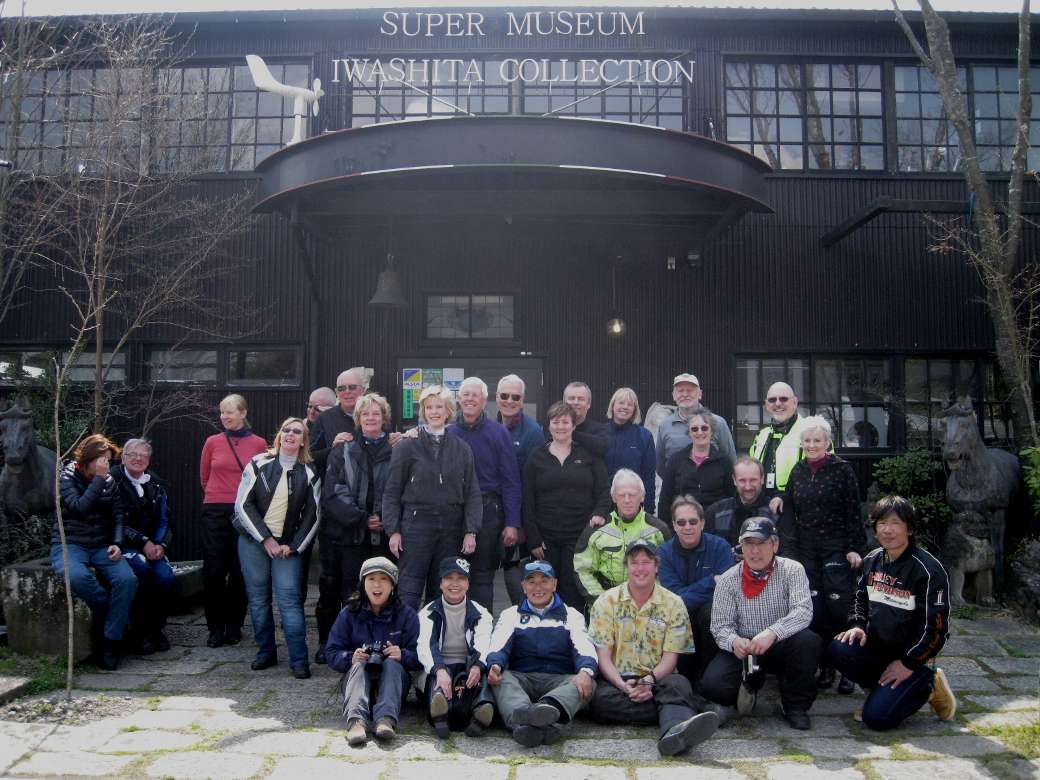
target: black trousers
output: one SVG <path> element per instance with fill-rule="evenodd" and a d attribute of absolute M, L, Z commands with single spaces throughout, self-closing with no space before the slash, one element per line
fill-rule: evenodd
<path fill-rule="evenodd" d="M 574 559 L 577 537 L 567 539 L 546 537 L 544 542 L 546 551 L 545 558 L 552 566 L 557 576 L 557 593 L 565 604 L 576 609 L 584 614 L 586 610 L 585 600 L 577 586 L 577 579 L 574 569 Z"/>
<path fill-rule="evenodd" d="M 694 640 L 695 653 L 680 655 L 678 671 L 686 675 L 692 683 L 698 684 L 710 663 L 718 653 L 719 649 L 710 630 L 712 602 L 708 601 L 699 608 L 691 617 Z"/>
<path fill-rule="evenodd" d="M 379 544 L 371 544 L 371 535 L 366 532 L 366 540 L 359 544 L 344 544 L 329 540 L 321 540 L 319 546 L 321 569 L 319 580 L 319 597 L 315 609 L 315 613 L 320 645 L 324 645 L 344 602 L 359 586 L 360 569 L 366 559 L 379 556 L 392 558 L 385 536 L 381 534 Z"/>
<path fill-rule="evenodd" d="M 487 492 L 483 497 L 483 517 L 481 529 L 477 536 L 475 552 L 470 557 L 472 571 L 470 597 L 493 614 L 494 577 L 502 562 L 503 556 L 503 548 L 501 538 L 504 522 L 501 501 L 497 494 Z"/>
<path fill-rule="evenodd" d="M 688 680 L 682 675 L 674 673 L 665 677 L 653 686 L 653 700 L 641 703 L 633 703 L 625 693 L 606 681 L 599 681 L 589 705 L 590 716 L 599 723 L 658 725 L 661 737 L 677 724 L 704 710 L 704 702 L 694 693 Z"/>
<path fill-rule="evenodd" d="M 238 534 L 232 524 L 234 504 L 203 504 L 201 515 L 203 530 L 203 570 L 205 614 L 209 632 L 223 632 L 229 629 L 240 631 L 245 619 L 247 603 L 245 587 L 237 552 Z"/>
<path fill-rule="evenodd" d="M 447 718 L 451 731 L 464 731 L 471 721 L 473 709 L 483 701 L 493 702 L 493 698 L 486 690 L 486 676 L 482 676 L 480 684 L 472 688 L 465 688 L 464 684 L 468 673 L 467 665 L 463 663 L 447 664 L 447 670 L 454 683 L 453 695 L 449 702 L 449 708 Z M 433 726 L 434 721 L 430 713 L 430 703 L 437 688 L 437 679 L 435 673 L 426 676 L 424 699 L 426 706 L 427 721 Z"/>
<path fill-rule="evenodd" d="M 822 641 L 816 633 L 809 629 L 804 629 L 793 636 L 774 644 L 766 654 L 756 658 L 764 674 L 775 674 L 779 677 L 781 700 L 785 710 L 808 711 L 816 698 L 817 690 L 815 675 L 821 653 Z M 724 705 L 735 706 L 742 681 L 743 662 L 731 652 L 720 650 L 708 666 L 701 680 L 701 691 L 706 698 Z"/>
<path fill-rule="evenodd" d="M 439 562 L 449 556 L 460 556 L 464 532 L 464 522 L 461 510 L 454 513 L 444 513 L 415 511 L 406 507 L 401 524 L 402 544 L 403 548 L 399 562 L 399 593 L 405 603 L 417 610 L 426 602 L 422 599 L 425 591 L 427 601 L 439 594 Z"/>
<path fill-rule="evenodd" d="M 809 581 L 813 604 L 813 621 L 810 627 L 827 643 L 838 633 L 846 628 L 855 584 L 854 573 L 843 552 L 803 546 L 798 551 L 797 560 L 803 564 Z"/>

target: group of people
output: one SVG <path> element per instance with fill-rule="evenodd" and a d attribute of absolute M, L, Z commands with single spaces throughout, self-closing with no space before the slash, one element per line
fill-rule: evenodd
<path fill-rule="evenodd" d="M 525 385 L 515 374 L 501 378 L 496 389 L 497 420 L 488 416 L 489 387 L 477 376 L 464 379 L 457 395 L 437 385 L 421 391 L 417 427 L 393 433 L 389 402 L 368 390 L 364 370 L 348 369 L 335 385 L 312 392 L 306 417 L 284 420 L 270 447 L 248 427 L 245 399 L 233 394 L 219 404 L 223 431 L 206 439 L 201 458 L 206 616 L 211 648 L 240 641 L 247 605 L 258 649 L 253 670 L 277 664 L 271 594 L 278 603 L 291 671 L 298 679 L 311 676 L 303 610 L 310 553 L 317 538 L 322 562 L 316 618 L 320 643 L 312 660 L 341 671 L 348 741 L 392 737 L 413 674 L 432 724 L 442 737 L 453 729 L 479 735 L 497 713 L 519 744 L 549 744 L 582 707 L 599 721 L 657 723 L 661 754 L 672 755 L 710 737 L 721 721 L 752 711 L 765 673 L 779 676 L 782 715 L 793 728 L 810 729 L 809 711 L 820 688 L 868 691 L 862 719 L 872 728 L 890 729 L 929 701 L 941 718 L 952 718 L 957 702 L 935 660 L 948 635 L 947 575 L 937 560 L 913 542 L 917 514 L 906 500 L 889 496 L 876 503 L 870 521 L 881 547 L 868 555 L 855 472 L 833 452 L 828 420 L 798 415 L 798 398 L 786 382 L 772 384 L 763 403 L 771 419 L 740 458 L 726 420 L 704 408 L 698 377 L 682 372 L 672 382 L 676 408 L 654 437 L 643 427 L 638 397 L 629 387 L 613 393 L 604 423 L 591 418 L 591 390 L 573 381 L 546 413 L 546 431 L 524 411 Z M 69 561 L 90 605 L 104 615 L 104 647 L 114 664 L 138 579 L 161 593 L 169 525 L 164 497 L 161 522 L 131 524 L 127 500 L 148 504 L 147 485 L 162 485 L 125 447 L 122 469 L 129 489 L 117 494 L 107 465 L 119 450 L 103 437 L 88 437 L 63 476 L 62 505 L 83 519 L 82 554 Z M 161 608 L 140 619 L 143 641 L 163 647 Z M 501 568 L 511 602 L 492 627 L 494 578 Z M 88 565 L 111 583 L 111 596 L 99 586 Z M 117 569 L 123 558 L 131 568 L 128 578 Z"/>

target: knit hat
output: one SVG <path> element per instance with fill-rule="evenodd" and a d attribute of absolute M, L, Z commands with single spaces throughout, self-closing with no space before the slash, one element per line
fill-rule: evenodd
<path fill-rule="evenodd" d="M 359 582 L 363 582 L 366 576 L 373 573 L 382 573 L 389 577 L 395 586 L 398 584 L 399 571 L 397 566 L 384 556 L 367 559 L 362 565 L 359 578 Z"/>

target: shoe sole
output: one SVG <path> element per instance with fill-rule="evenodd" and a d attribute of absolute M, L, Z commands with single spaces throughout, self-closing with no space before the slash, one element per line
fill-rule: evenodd
<path fill-rule="evenodd" d="M 360 736 L 352 737 L 348 736 L 347 739 L 348 745 L 355 747 L 358 747 L 366 745 L 368 740 L 367 735 Z"/>
<path fill-rule="evenodd" d="M 559 725 L 554 724 L 545 728 L 543 734 L 542 745 L 552 745 L 558 742 L 563 736 L 562 730 Z"/>
<path fill-rule="evenodd" d="M 431 698 L 430 709 L 430 714 L 432 718 L 436 719 L 445 717 L 448 713 L 449 709 L 449 703 L 446 697 L 441 691 L 436 691 Z"/>
<path fill-rule="evenodd" d="M 514 724 L 520 726 L 528 725 L 540 728 L 544 728 L 556 723 L 560 717 L 560 712 L 555 706 L 542 702 L 538 702 L 515 712 L 513 718 Z"/>
<path fill-rule="evenodd" d="M 955 719 L 957 708 L 957 700 L 951 689 L 947 678 L 942 668 L 936 668 L 933 684 L 933 692 L 931 697 L 929 697 L 929 704 L 931 705 L 931 699 L 935 697 L 935 693 L 941 688 L 945 693 L 948 700 L 951 704 L 950 712 L 943 716 L 936 709 L 934 705 L 931 707 L 939 719 L 947 722 Z"/>
<path fill-rule="evenodd" d="M 719 719 L 717 714 L 713 712 L 703 712 L 688 720 L 684 728 L 677 733 L 667 735 L 657 742 L 660 755 L 667 756 L 675 755 L 707 740 L 717 731 L 719 724 Z"/>
<path fill-rule="evenodd" d="M 757 699 L 757 692 L 749 690 L 746 685 L 742 683 L 738 692 L 736 707 L 738 715 L 745 716 L 750 715 L 753 711 L 755 707 Z"/>
<path fill-rule="evenodd" d="M 485 702 L 474 708 L 472 715 L 472 719 L 478 723 L 481 727 L 486 728 L 490 727 L 494 714 L 494 708 L 491 703 Z"/>
<path fill-rule="evenodd" d="M 524 747 L 532 748 L 541 745 L 543 741 L 543 733 L 541 729 L 527 724 L 522 724 L 513 729 L 512 736 L 517 743 Z"/>

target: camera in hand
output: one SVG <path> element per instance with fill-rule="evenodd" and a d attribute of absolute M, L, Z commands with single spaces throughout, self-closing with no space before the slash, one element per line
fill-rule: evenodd
<path fill-rule="evenodd" d="M 371 666 L 380 666 L 384 660 L 383 655 L 383 650 L 386 645 L 382 642 L 373 642 L 371 643 L 366 643 L 361 646 L 361 651 L 369 655 L 366 665 Z"/>

